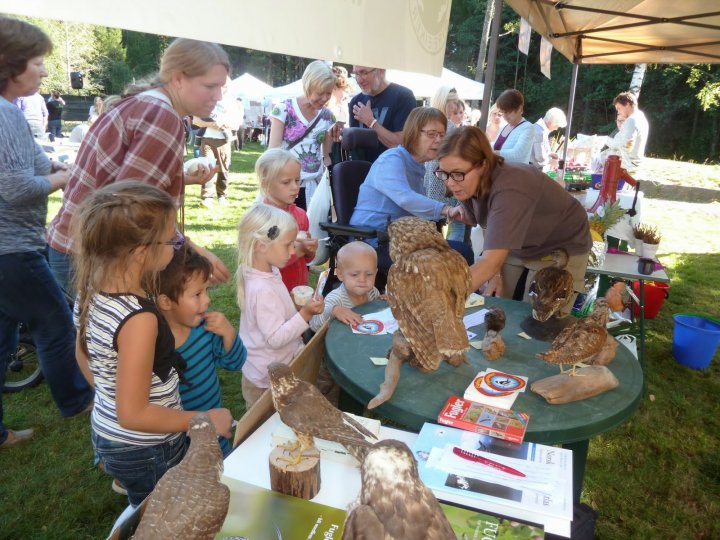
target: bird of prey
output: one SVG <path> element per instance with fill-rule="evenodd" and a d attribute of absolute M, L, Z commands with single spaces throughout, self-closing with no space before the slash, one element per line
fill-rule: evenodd
<path fill-rule="evenodd" d="M 531 284 L 528 292 L 533 309 L 532 314 L 534 319 L 540 322 L 548 321 L 560 308 L 566 305 L 574 294 L 574 281 L 571 273 L 565 269 L 568 261 L 568 254 L 563 250 L 556 250 L 552 255 L 554 262 L 553 266 L 548 266 L 537 271 Z"/>
<path fill-rule="evenodd" d="M 295 433 L 298 443 L 293 451 L 297 451 L 296 462 L 301 461 L 303 452 L 314 447 L 313 437 L 337 442 L 345 446 L 352 456 L 361 463 L 368 448 L 377 441 L 377 437 L 355 420 L 332 405 L 315 386 L 296 377 L 289 366 L 276 362 L 270 364 L 268 368 L 273 404 L 281 419 Z"/>
<path fill-rule="evenodd" d="M 495 360 L 504 354 L 506 347 L 503 339 L 499 333 L 505 326 L 506 318 L 505 312 L 498 306 L 491 306 L 485 316 L 486 333 L 482 341 L 481 350 L 485 358 L 489 360 Z"/>
<path fill-rule="evenodd" d="M 416 462 L 409 448 L 404 443 L 394 440 L 384 440 L 372 445 L 361 467 L 361 491 L 356 502 L 349 510 L 345 523 L 342 540 L 402 540 L 413 539 L 436 540 L 455 540 L 456 536 L 433 493 L 419 478 Z"/>
<path fill-rule="evenodd" d="M 390 240 L 389 249 L 393 264 L 388 272 L 387 289 L 388 303 L 400 329 L 394 334 L 385 375 L 379 394 L 369 402 L 368 408 L 372 409 L 391 398 L 397 385 L 401 364 L 405 362 L 425 373 L 436 370 L 444 360 L 454 366 L 467 361 L 464 352 L 468 349 L 469 343 L 463 320 L 465 300 L 471 290 L 471 278 L 469 268 L 464 258 L 449 246 L 433 222 L 413 217 L 403 217 L 390 224 L 388 230 Z"/>
<path fill-rule="evenodd" d="M 207 414 L 199 413 L 192 417 L 189 428 L 190 446 L 182 461 L 164 474 L 148 498 L 146 509 L 132 539 L 139 540 L 165 538 L 180 538 L 188 540 L 212 540 L 221 528 L 228 511 L 230 496 L 229 488 L 219 481 L 223 468 L 223 457 L 217 438 L 215 427 Z"/>
<path fill-rule="evenodd" d="M 552 343 L 550 348 L 547 352 L 537 354 L 537 357 L 549 363 L 559 364 L 563 374 L 563 365 L 573 365 L 571 375 L 575 375 L 575 367 L 580 364 L 584 365 L 607 364 L 613 359 L 617 343 L 607 332 L 608 310 L 607 300 L 603 297 L 596 300 L 594 310 L 590 316 L 580 319 L 574 324 L 563 329 Z"/>

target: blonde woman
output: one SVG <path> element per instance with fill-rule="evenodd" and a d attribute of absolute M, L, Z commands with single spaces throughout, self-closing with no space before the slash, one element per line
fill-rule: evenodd
<path fill-rule="evenodd" d="M 271 113 L 271 130 L 268 148 L 282 147 L 295 155 L 301 164 L 301 189 L 296 202 L 297 206 L 306 210 L 324 171 L 325 166 L 329 166 L 331 139 L 326 132 L 336 123 L 333 114 L 326 106 L 330 100 L 337 78 L 327 63 L 319 60 L 310 63 L 305 70 L 302 79 L 304 95 L 286 100 L 274 106 Z"/>
<path fill-rule="evenodd" d="M 70 268 L 70 256 L 72 245 L 70 222 L 79 205 L 97 189 L 120 180 L 135 179 L 160 188 L 171 196 L 177 209 L 183 206 L 184 184 L 203 184 L 215 173 L 215 168 L 200 167 L 193 175 L 184 176 L 185 136 L 183 118 L 188 115 L 208 117 L 221 97 L 229 71 L 229 61 L 226 53 L 219 45 L 181 38 L 172 42 L 163 55 L 158 75 L 149 83 L 131 86 L 126 91 L 124 97 L 95 121 L 82 142 L 64 194 L 62 206 L 48 228 L 49 258 L 52 271 L 67 293 L 72 295 Z M 222 261 L 212 253 L 191 243 L 204 256 L 212 261 L 214 281 L 226 281 L 230 275 Z"/>
<path fill-rule="evenodd" d="M 102 113 L 104 109 L 104 104 L 103 100 L 100 96 L 96 96 L 94 100 L 93 105 L 90 106 L 89 111 L 89 116 L 88 121 L 91 125 Z"/>

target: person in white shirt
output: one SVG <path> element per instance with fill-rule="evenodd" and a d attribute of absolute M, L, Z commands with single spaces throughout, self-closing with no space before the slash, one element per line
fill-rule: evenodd
<path fill-rule="evenodd" d="M 559 128 L 565 128 L 567 124 L 566 114 L 560 109 L 553 107 L 547 111 L 543 118 L 539 119 L 534 125 L 535 131 L 535 135 L 531 157 L 531 164 L 544 172 L 549 171 L 557 162 L 558 154 L 551 151 L 551 147 L 549 139 L 549 134 L 553 131 Z"/>
<path fill-rule="evenodd" d="M 637 107 L 637 98 L 632 92 L 623 92 L 614 98 L 613 103 L 618 115 L 622 115 L 625 119 L 618 133 L 613 137 L 608 137 L 607 144 L 610 153 L 620 155 L 623 167 L 631 174 L 637 170 L 644 156 L 649 130 L 649 125 L 644 113 Z"/>

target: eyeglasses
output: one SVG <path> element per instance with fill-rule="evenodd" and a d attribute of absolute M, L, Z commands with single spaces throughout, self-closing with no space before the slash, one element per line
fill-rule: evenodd
<path fill-rule="evenodd" d="M 434 172 L 435 177 L 442 182 L 446 182 L 450 179 L 458 183 L 460 183 L 464 181 L 466 175 L 479 166 L 482 165 L 482 162 L 474 165 L 467 171 L 457 171 L 447 172 L 437 168 Z"/>
<path fill-rule="evenodd" d="M 425 134 L 428 138 L 435 140 L 437 139 L 441 139 L 445 136 L 445 132 L 438 131 L 434 130 L 425 130 L 421 129 L 420 131 Z"/>
<path fill-rule="evenodd" d="M 354 78 L 365 78 L 367 77 L 377 70 L 377 68 L 374 68 L 369 70 L 363 71 L 354 71 L 352 75 L 356 77 Z"/>
<path fill-rule="evenodd" d="M 163 241 L 155 242 L 155 244 L 162 245 L 171 245 L 174 250 L 180 250 L 184 246 L 185 242 L 185 237 L 180 231 L 176 230 L 175 234 L 171 240 L 167 241 Z"/>

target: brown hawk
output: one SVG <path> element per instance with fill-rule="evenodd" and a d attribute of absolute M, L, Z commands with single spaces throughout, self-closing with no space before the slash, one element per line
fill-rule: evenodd
<path fill-rule="evenodd" d="M 561 331 L 552 343 L 550 349 L 546 352 L 535 355 L 549 363 L 560 364 L 561 374 L 563 370 L 562 365 L 573 365 L 571 375 L 575 375 L 575 368 L 578 364 L 591 365 L 599 364 L 604 365 L 610 362 L 614 357 L 617 344 L 616 340 L 608 334 L 606 326 L 608 319 L 608 307 L 606 298 L 598 298 L 595 303 L 594 309 L 591 315 L 581 319 Z"/>
<path fill-rule="evenodd" d="M 223 468 L 223 457 L 217 438 L 215 427 L 207 414 L 199 413 L 192 417 L 189 428 L 190 446 L 182 461 L 177 465 L 166 472 L 147 499 L 146 509 L 134 535 L 133 539 L 137 540 L 165 538 L 180 538 L 188 540 L 212 540 L 221 528 L 228 511 L 230 496 L 229 488 L 219 481 Z"/>
<path fill-rule="evenodd" d="M 390 240 L 390 254 L 393 264 L 388 272 L 387 289 L 388 302 L 399 327 L 394 334 L 384 381 L 379 394 L 369 402 L 368 408 L 372 409 L 391 398 L 398 381 L 401 363 L 406 362 L 423 372 L 435 371 L 444 360 L 455 366 L 467 360 L 463 353 L 470 347 L 463 321 L 465 301 L 471 289 L 471 278 L 468 264 L 462 256 L 450 247 L 433 222 L 413 217 L 403 217 L 389 225 L 388 231 Z"/>
<path fill-rule="evenodd" d="M 268 368 L 273 404 L 281 419 L 296 435 L 299 445 L 298 462 L 304 451 L 315 447 L 313 437 L 340 443 L 361 463 L 367 450 L 378 438 L 355 420 L 332 405 L 315 386 L 296 377 L 289 366 L 281 363 L 272 363 Z"/>
<path fill-rule="evenodd" d="M 344 525 L 342 540 L 407 540 L 412 539 L 435 540 L 455 540 L 456 536 L 431 490 L 425 486 L 419 477 L 416 462 L 409 448 L 404 443 L 394 440 L 382 440 L 371 447 L 361 467 L 361 491 L 356 502 L 349 512 Z"/>

